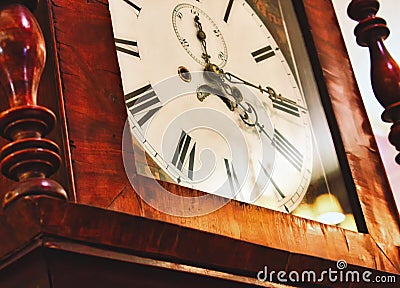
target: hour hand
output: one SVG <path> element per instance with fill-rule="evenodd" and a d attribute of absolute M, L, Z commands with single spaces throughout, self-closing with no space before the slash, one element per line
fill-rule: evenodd
<path fill-rule="evenodd" d="M 256 85 L 241 78 L 229 72 L 223 72 L 226 80 L 232 83 L 241 84 L 249 86 L 257 89 L 262 93 L 266 93 L 271 101 L 277 102 L 284 102 L 305 112 L 309 110 L 308 109 L 298 104 L 294 101 L 281 95 L 281 94 L 276 93 L 274 89 L 270 87 L 263 88 L 261 85 Z"/>
<path fill-rule="evenodd" d="M 210 62 L 209 58 L 210 59 L 211 58 L 207 51 L 206 34 L 203 29 L 200 20 L 199 16 L 196 15 L 194 19 L 195 25 L 197 29 L 197 35 L 196 33 L 197 38 L 201 43 L 202 44 L 203 52 L 202 58 L 205 60 L 206 64 L 209 64 Z"/>
<path fill-rule="evenodd" d="M 197 96 L 198 100 L 202 102 L 210 95 L 214 95 L 220 98 L 231 111 L 234 111 L 237 107 L 238 105 L 236 99 L 233 97 L 229 97 L 227 92 L 221 87 L 208 85 L 209 84 L 205 84 L 200 86 L 197 88 Z M 235 89 L 236 95 L 238 90 L 236 87 L 237 91 Z"/>

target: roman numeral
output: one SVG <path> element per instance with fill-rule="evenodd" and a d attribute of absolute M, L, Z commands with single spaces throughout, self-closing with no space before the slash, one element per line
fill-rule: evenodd
<path fill-rule="evenodd" d="M 224 17 L 224 22 L 228 23 L 227 22 L 233 5 L 234 0 L 229 0 L 229 1 Z"/>
<path fill-rule="evenodd" d="M 126 3 L 135 10 L 135 14 L 138 16 L 142 8 L 137 5 L 131 1 L 129 0 L 121 0 L 124 1 Z"/>
<path fill-rule="evenodd" d="M 272 180 L 271 176 L 262 164 L 260 162 L 260 165 L 262 169 L 266 176 L 270 179 L 271 183 L 275 189 L 275 190 L 277 193 L 279 200 L 281 200 L 285 198 L 286 197 L 279 187 L 277 185 L 273 179 Z"/>
<path fill-rule="evenodd" d="M 187 174 L 189 179 L 193 180 L 194 163 L 196 147 L 196 142 L 192 138 L 192 137 L 182 130 L 178 143 L 176 147 L 174 155 L 172 160 L 172 164 L 179 170 L 183 172 L 184 165 L 188 160 L 188 167 Z"/>
<path fill-rule="evenodd" d="M 303 156 L 294 146 L 294 145 L 289 142 L 279 131 L 275 129 L 274 134 L 273 143 L 276 148 L 299 172 L 301 169 L 303 160 Z"/>
<path fill-rule="evenodd" d="M 159 99 L 150 84 L 149 84 L 125 95 L 125 101 L 129 111 L 134 116 L 139 113 L 146 113 L 138 120 L 138 124 L 141 126 L 145 123 L 161 108 L 161 104 Z"/>
<path fill-rule="evenodd" d="M 274 108 L 287 113 L 293 115 L 297 117 L 301 117 L 300 116 L 299 108 L 296 106 L 288 102 L 285 102 L 281 100 L 277 99 L 272 99 L 273 104 L 273 108 Z"/>
<path fill-rule="evenodd" d="M 138 46 L 136 41 L 125 40 L 123 39 L 115 38 L 116 48 L 116 50 L 133 56 L 140 58 L 139 52 L 138 50 Z"/>
<path fill-rule="evenodd" d="M 285 205 L 283 205 L 284 208 L 287 213 L 291 213 L 290 212 L 289 208 Z"/>
<path fill-rule="evenodd" d="M 239 182 L 234 168 L 232 164 L 229 160 L 224 158 L 225 167 L 228 179 L 230 186 L 231 192 L 235 194 L 234 195 L 238 192 L 239 192 L 240 188 Z"/>
<path fill-rule="evenodd" d="M 262 48 L 251 53 L 251 54 L 257 63 L 258 63 L 275 55 L 275 53 L 270 45 L 267 46 Z"/>

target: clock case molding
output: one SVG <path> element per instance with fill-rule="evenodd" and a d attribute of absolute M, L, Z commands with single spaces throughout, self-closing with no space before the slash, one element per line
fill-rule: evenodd
<path fill-rule="evenodd" d="M 312 0 L 294 1 L 336 147 L 340 164 L 350 192 L 354 192 L 354 204 L 359 207 L 365 221 L 359 221 L 359 233 L 254 206 L 232 201 L 218 210 L 205 216 L 182 218 L 164 214 L 147 205 L 135 192 L 126 175 L 121 154 L 132 151 L 122 151 L 122 137 L 126 119 L 126 111 L 107 1 L 41 0 L 36 14 L 46 38 L 48 55 L 47 72 L 42 79 L 39 98 L 56 112 L 59 121 L 58 130 L 52 136 L 63 148 L 64 165 L 56 177 L 68 191 L 69 202 L 39 196 L 20 199 L 1 212 L 0 217 L 0 285 L 6 288 L 26 277 L 32 279 L 32 288 L 36 282 L 46 287 L 51 273 L 54 287 L 85 287 L 97 282 L 106 287 L 119 283 L 130 284 L 133 276 L 142 285 L 177 287 L 174 278 L 184 279 L 200 288 L 202 283 L 214 283 L 216 287 L 259 287 L 267 284 L 255 281 L 257 272 L 265 266 L 272 270 L 297 271 L 308 270 L 321 271 L 336 267 L 336 261 L 343 259 L 349 264 L 348 269 L 400 275 L 400 243 L 399 218 L 378 151 L 361 99 L 338 25 L 331 1 Z M 160 188 L 143 176 L 135 175 L 136 186 L 144 194 Z M 180 195 L 201 195 L 201 192 L 164 182 L 164 187 Z M 95 270 L 108 271 L 113 277 L 89 277 Z M 12 185 L 6 179 L 0 178 L 1 187 Z M 161 281 L 143 275 L 160 275 Z M 65 270 L 77 276 L 66 278 Z M 216 195 L 211 201 L 223 201 Z M 130 172 L 135 173 L 134 160 Z M 352 287 L 358 283 L 346 283 Z M 342 287 L 345 283 L 336 283 Z"/>

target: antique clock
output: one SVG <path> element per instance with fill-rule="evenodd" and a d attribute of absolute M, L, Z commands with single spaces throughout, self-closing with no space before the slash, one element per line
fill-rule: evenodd
<path fill-rule="evenodd" d="M 13 107 L 0 114 L 0 125 L 11 119 L 11 145 L 1 139 L 0 161 L 3 173 L 22 171 L 14 182 L 0 177 L 2 204 L 0 219 L 0 287 L 71 287 L 179 287 L 212 285 L 216 287 L 280 287 L 288 285 L 352 286 L 346 277 L 337 281 L 327 278 L 276 278 L 278 274 L 293 275 L 313 271 L 317 277 L 334 270 L 343 275 L 368 275 L 358 281 L 361 286 L 382 276 L 396 281 L 400 270 L 399 248 L 400 244 L 399 219 L 351 69 L 331 1 L 249 0 L 111 0 L 105 1 L 49 0 L 34 1 L 9 1 L 0 7 L 4 33 L 0 38 L 0 44 L 17 38 L 3 36 L 19 30 L 32 29 L 40 36 L 32 15 L 24 5 L 33 11 L 44 34 L 47 60 L 38 93 L 39 103 L 52 109 L 58 122 L 48 137 L 50 116 L 43 118 L 39 112 L 21 115 L 24 119 L 13 119 L 8 112 L 21 109 L 46 111 L 33 102 L 23 108 Z M 19 186 L 32 178 L 39 179 L 41 189 L 22 192 Z M 66 190 L 56 194 L 45 184 L 57 182 Z M 61 160 L 60 168 L 51 181 L 46 180 Z M 7 109 L 3 88 L 0 95 L 2 110 Z M 28 55 L 33 42 L 26 41 L 24 56 Z M 10 62 L 0 57 L 2 68 Z M 19 127 L 37 132 L 21 133 Z"/>
<path fill-rule="evenodd" d="M 138 148 L 135 157 L 139 173 L 227 198 L 286 212 L 295 210 L 309 190 L 309 199 L 325 193 L 339 195 L 348 213 L 352 213 L 346 195 L 344 182 L 340 174 L 335 151 L 316 86 L 307 74 L 311 69 L 292 7 L 279 1 L 267 1 L 268 13 L 259 10 L 253 1 L 195 1 L 183 3 L 179 1 L 142 2 L 141 1 L 110 1 L 110 8 L 124 91 L 131 131 L 134 136 L 134 147 L 142 147 L 146 155 Z M 193 215 L 189 205 L 182 201 L 182 216 Z M 177 213 L 177 208 L 160 205 L 156 208 L 167 213 Z M 150 172 L 156 166 L 157 174 Z M 218 207 L 209 207 L 210 212 Z M 146 202 L 147 195 L 141 195 Z M 271 22 L 268 17 L 276 17 Z"/>

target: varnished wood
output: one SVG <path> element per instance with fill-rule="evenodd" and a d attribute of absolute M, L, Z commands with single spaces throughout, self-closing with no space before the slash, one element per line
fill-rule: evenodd
<path fill-rule="evenodd" d="M 128 169 L 134 177 L 138 191 L 134 191 L 123 166 L 122 153 L 134 155 L 130 150 L 122 150 L 122 138 L 126 115 L 109 14 L 106 1 L 53 0 L 47 2 L 51 38 L 54 42 L 55 73 L 60 76 L 59 103 L 64 103 L 67 137 L 71 150 L 71 161 L 74 175 L 76 200 L 80 204 L 64 203 L 56 200 L 35 198 L 23 199 L 11 206 L 1 215 L 0 235 L 9 235 L 0 246 L 0 254 L 6 258 L 33 241 L 37 235 L 54 236 L 87 244 L 78 252 L 84 254 L 93 246 L 115 251 L 199 267 L 219 272 L 223 271 L 244 277 L 255 277 L 255 273 L 265 265 L 274 270 L 301 270 L 311 267 L 320 271 L 328 267 L 335 267 L 337 260 L 343 259 L 354 269 L 381 271 L 396 274 L 400 274 L 399 237 L 399 219 L 382 166 L 352 72 L 331 2 L 316 0 L 295 1 L 313 62 L 316 76 L 329 120 L 342 167 L 347 175 L 347 181 L 358 199 L 364 215 L 368 233 L 356 233 L 278 212 L 233 201 L 212 213 L 196 217 L 176 217 L 161 213 L 142 200 L 136 192 L 154 194 L 162 189 L 155 182 L 136 174 L 134 165 Z M 166 183 L 160 184 L 178 195 L 201 195 L 201 193 Z M 220 204 L 221 198 L 210 197 L 210 205 Z M 83 205 L 96 206 L 100 208 L 87 207 Z M 84 13 L 86 17 L 76 17 Z"/>
<path fill-rule="evenodd" d="M 44 66 L 45 60 L 45 46 L 44 39 L 39 26 L 36 20 L 30 11 L 24 5 L 18 4 L 11 4 L 3 7 L 0 11 L 0 24 L 5 34 L 0 41 L 1 48 L 0 59 L 0 81 L 3 87 L 5 95 L 8 99 L 10 109 L 11 108 L 24 105 L 35 105 L 37 102 L 37 90 Z"/>
<path fill-rule="evenodd" d="M 184 218 L 167 215 L 154 209 L 144 202 L 132 188 L 123 165 L 121 152 L 134 154 L 130 151 L 121 151 L 122 133 L 125 124 L 126 116 L 109 14 L 106 2 L 83 2 L 75 0 L 56 0 L 49 3 L 53 22 L 62 82 L 69 136 L 72 144 L 72 159 L 77 197 L 77 202 L 171 223 L 283 251 L 289 251 L 294 255 L 304 255 L 330 261 L 344 259 L 353 265 L 400 273 L 399 245 L 400 247 L 399 219 L 390 190 L 352 71 L 331 2 L 313 0 L 295 1 L 309 47 L 317 78 L 343 171 L 347 176 L 348 188 L 354 190 L 354 202 L 360 205 L 366 222 L 367 234 L 351 232 L 250 205 L 242 205 L 233 201 L 213 213 L 201 217 Z M 147 178 L 135 175 L 135 184 L 142 193 L 155 193 L 161 188 Z M 162 183 L 167 188 L 179 195 L 199 193 L 172 184 Z M 81 11 L 85 11 L 85 18 L 75 17 Z M 214 197 L 211 204 L 218 204 L 218 197 Z M 135 174 L 135 168 L 131 166 L 130 173 Z M 64 29 L 73 25 L 72 29 Z"/>
<path fill-rule="evenodd" d="M 313 31 L 312 35 L 319 61 L 322 68 L 322 75 L 329 96 L 328 101 L 332 108 L 341 140 L 337 139 L 337 150 L 346 161 L 350 170 L 349 174 L 353 180 L 370 236 L 377 246 L 381 247 L 388 258 L 395 262 L 396 269 L 400 271 L 399 267 L 400 262 L 399 251 L 400 242 L 399 223 L 399 215 L 397 211 L 391 190 L 389 186 L 368 119 L 356 82 L 335 15 L 330 1 L 316 1 L 308 0 L 304 2 L 309 24 Z M 331 13 L 324 13 L 320 11 L 331 11 Z M 342 143 L 344 150 L 339 149 Z M 393 245 L 390 249 L 387 244 Z M 320 21 L 321 16 L 325 21 Z"/>
<path fill-rule="evenodd" d="M 66 190 L 70 192 L 70 198 L 74 199 L 72 177 L 70 166 L 70 158 L 64 156 L 69 154 L 68 143 L 62 139 L 67 139 L 65 120 L 65 113 L 62 113 L 63 109 L 62 98 L 56 96 L 61 94 L 61 84 L 60 79 L 56 77 L 57 73 L 57 61 L 54 53 L 55 45 L 52 40 L 51 27 L 49 24 L 50 17 L 47 10 L 47 3 L 44 1 L 40 1 L 38 8 L 34 13 L 45 35 L 47 56 L 42 78 L 39 85 L 38 93 L 38 103 L 53 110 L 57 116 L 57 120 L 54 128 L 46 138 L 51 139 L 61 147 L 61 159 L 63 164 L 52 178 L 59 182 Z M 0 174 L 0 199 L 4 199 L 6 193 L 16 186 L 16 182 Z M 8 97 L 4 93 L 3 89 L 0 89 L 0 112 L 9 108 Z M 0 147 L 7 145 L 10 141 L 0 137 Z M 1 1 L 1 5 L 6 5 L 6 1 Z M 24 2 L 38 2 L 28 0 Z"/>
<path fill-rule="evenodd" d="M 197 287 L 201 283 L 216 283 L 217 287 L 276 287 L 271 283 L 256 282 L 256 275 L 266 264 L 270 270 L 295 271 L 302 271 L 311 269 L 317 273 L 327 269 L 336 267 L 336 260 L 297 254 L 292 252 L 255 244 L 137 216 L 132 216 L 107 210 L 41 197 L 30 197 L 17 202 L 8 209 L 1 219 L 0 233 L 6 233 L 10 236 L 0 248 L 0 257 L 7 259 L 8 265 L 18 260 L 4 257 L 17 250 L 19 255 L 29 254 L 40 247 L 45 248 L 43 256 L 47 258 L 46 264 L 54 282 L 60 285 L 75 283 L 74 287 L 87 287 L 89 282 L 97 287 L 116 287 L 102 282 L 113 279 L 123 287 L 135 279 L 132 275 L 144 269 L 155 276 L 146 280 L 138 275 L 138 287 L 147 287 L 143 283 L 150 280 L 161 280 L 156 275 L 164 275 L 163 281 L 153 281 L 151 287 L 188 287 Z M 381 259 L 377 258 L 375 270 L 350 264 L 347 269 L 361 272 L 369 270 L 376 275 L 395 276 L 389 272 L 382 273 Z M 369 287 L 362 283 L 340 283 L 340 287 Z M 349 247 L 360 243 L 348 236 Z M 333 231 L 326 228 L 326 238 L 332 238 Z M 101 272 L 98 277 L 91 277 L 92 271 Z M 133 267 L 128 275 L 126 269 L 130 262 Z M 16 223 L 14 215 L 24 215 Z M 176 283 L 175 279 L 186 279 L 187 282 Z M 327 280 L 320 285 L 329 285 L 333 284 Z M 375 247 L 371 244 L 370 253 L 374 253 Z M 108 263 L 105 268 L 100 268 L 104 262 Z M 388 283 L 386 287 L 397 287 Z M 83 278 L 83 282 L 73 282 Z M 30 229 L 18 229 L 23 226 Z M 55 252 L 45 252 L 51 249 Z M 49 257 L 48 253 L 54 253 Z M 74 272 L 74 266 L 78 269 Z"/>
<path fill-rule="evenodd" d="M 18 3 L 24 5 L 22 6 L 26 6 L 29 10 L 33 12 L 37 7 L 39 2 L 39 0 L 17 0 L 19 1 L 11 0 L 2 0 L 0 6 L 4 7 L 9 5 L 12 4 Z"/>
<path fill-rule="evenodd" d="M 43 194 L 65 199 L 67 198 L 66 192 L 56 181 L 48 179 L 58 168 L 60 164 L 59 148 L 57 144 L 52 141 L 43 138 L 52 130 L 56 119 L 54 114 L 50 109 L 37 105 L 37 93 L 40 80 L 45 64 L 45 41 L 40 28 L 34 16 L 28 8 L 19 2 L 8 1 L 6 5 L 0 6 L 0 24 L 2 31 L 2 36 L 0 40 L 0 81 L 4 95 L 8 100 L 10 108 L 0 113 L 0 135 L 12 142 L 0 148 L 0 164 L 1 172 L 8 178 L 18 181 L 18 185 L 7 191 L 2 200 L 3 207 L 18 199 L 27 195 Z M 37 2 L 23 2 L 32 8 Z"/>
<path fill-rule="evenodd" d="M 35 251 L 33 251 L 25 255 L 20 259 L 14 262 L 6 268 L 0 271 L 0 285 L 5 288 L 23 287 L 28 288 L 51 288 L 49 281 L 48 267 L 46 267 L 46 260 L 43 256 L 43 252 L 38 249 Z"/>
<path fill-rule="evenodd" d="M 400 67 L 392 57 L 386 48 L 383 41 L 389 36 L 389 30 L 384 19 L 376 16 L 379 9 L 379 3 L 377 0 L 373 1 L 359 0 L 353 0 L 348 7 L 348 13 L 351 18 L 359 22 L 354 31 L 357 38 L 357 43 L 361 46 L 365 46 L 369 48 L 371 63 L 371 80 L 372 86 L 375 96 L 380 104 L 386 109 L 382 115 L 383 121 L 394 123 L 389 134 L 389 140 L 400 152 L 400 118 L 399 114 L 400 110 Z M 396 162 L 400 165 L 400 153 L 396 157 Z"/>
<path fill-rule="evenodd" d="M 100 1 L 93 2 L 67 1 L 61 1 L 49 2 L 49 9 L 54 21 L 50 23 L 54 28 L 54 40 L 58 48 L 57 53 L 63 90 L 63 100 L 65 104 L 68 132 L 70 141 L 76 191 L 93 191 L 93 193 L 76 193 L 77 202 L 103 207 L 107 207 L 118 194 L 130 186 L 125 175 L 121 173 L 123 169 L 121 152 L 122 134 L 126 116 L 117 61 L 110 22 L 110 18 L 107 6 Z M 76 19 L 78 11 L 85 11 L 85 17 Z M 81 38 L 83 34 L 76 31 L 84 33 L 85 39 Z"/>

